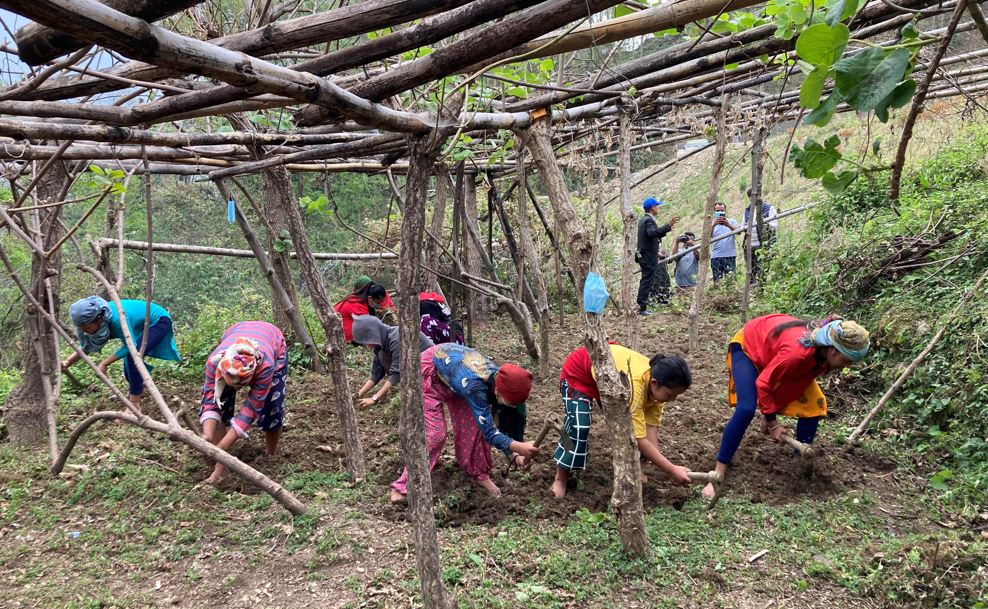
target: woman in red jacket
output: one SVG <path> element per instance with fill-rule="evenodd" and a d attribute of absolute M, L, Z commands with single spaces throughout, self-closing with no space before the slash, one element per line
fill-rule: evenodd
<path fill-rule="evenodd" d="M 377 309 L 394 311 L 395 307 L 386 290 L 382 285 L 374 283 L 368 276 L 359 276 L 355 282 L 353 292 L 334 305 L 334 309 L 341 317 L 346 342 L 353 342 L 352 326 L 354 317 L 362 315 L 375 314 Z"/>
<path fill-rule="evenodd" d="M 816 380 L 819 376 L 842 369 L 862 360 L 870 348 L 869 332 L 854 322 L 832 317 L 822 321 L 806 321 L 783 314 L 773 314 L 752 319 L 730 340 L 727 360 L 729 375 L 729 400 L 735 410 L 723 433 L 715 470 L 723 477 L 758 407 L 764 417 L 762 431 L 778 442 L 787 430 L 776 421 L 778 415 L 798 417 L 795 439 L 807 444 L 812 443 L 820 420 L 826 413 L 826 400 Z M 704 495 L 713 496 L 713 487 L 709 484 L 704 490 Z"/>

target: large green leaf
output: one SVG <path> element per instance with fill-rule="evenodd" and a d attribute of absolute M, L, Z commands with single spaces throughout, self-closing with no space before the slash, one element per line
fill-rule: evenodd
<path fill-rule="evenodd" d="M 875 107 L 875 113 L 881 122 L 885 123 L 889 120 L 888 108 L 901 108 L 910 102 L 914 95 L 917 87 L 916 81 L 911 78 L 899 84 L 899 85 Z"/>
<path fill-rule="evenodd" d="M 622 4 L 615 6 L 614 13 L 614 18 L 625 16 L 634 13 L 636 11 Z"/>
<path fill-rule="evenodd" d="M 846 102 L 854 109 L 860 111 L 871 111 L 884 99 L 891 94 L 902 81 L 909 66 L 910 52 L 906 49 L 897 49 L 889 55 L 853 87 L 846 89 L 838 83 Z M 838 79 L 841 77 L 838 71 Z"/>
<path fill-rule="evenodd" d="M 843 21 L 854 15 L 857 11 L 859 4 L 859 0 L 828 0 L 825 6 L 826 10 L 825 22 L 830 25 Z"/>
<path fill-rule="evenodd" d="M 825 126 L 831 119 L 838 106 L 843 99 L 839 91 L 834 90 L 828 98 L 809 114 L 804 119 L 804 123 L 814 125 L 820 127 Z"/>
<path fill-rule="evenodd" d="M 822 145 L 811 138 L 807 139 L 802 149 L 798 145 L 790 152 L 790 158 L 804 177 L 811 179 L 821 178 L 831 170 L 842 158 L 842 154 L 837 149 L 841 139 L 836 135 L 832 135 Z"/>
<path fill-rule="evenodd" d="M 844 171 L 837 175 L 829 171 L 823 176 L 822 183 L 823 187 L 831 194 L 836 196 L 840 194 L 860 175 L 854 171 Z"/>
<path fill-rule="evenodd" d="M 847 96 L 880 65 L 887 55 L 885 49 L 878 47 L 870 47 L 850 56 L 842 58 L 835 63 L 835 83 L 842 93 Z"/>
<path fill-rule="evenodd" d="M 832 26 L 824 23 L 808 27 L 798 38 L 796 44 L 796 51 L 800 58 L 818 67 L 828 67 L 834 64 L 841 56 L 848 41 L 850 34 L 848 27 L 841 23 Z"/>
<path fill-rule="evenodd" d="M 800 103 L 803 108 L 814 109 L 820 105 L 820 101 L 829 70 L 824 68 L 815 68 L 808 74 L 803 83 L 800 90 Z"/>

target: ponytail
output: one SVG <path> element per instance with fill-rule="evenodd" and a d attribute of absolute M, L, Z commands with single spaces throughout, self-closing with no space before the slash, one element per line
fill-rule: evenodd
<path fill-rule="evenodd" d="M 692 383 L 692 374 L 688 364 L 685 359 L 679 356 L 667 356 L 657 352 L 649 361 L 651 379 L 656 381 L 661 386 L 688 389 Z"/>

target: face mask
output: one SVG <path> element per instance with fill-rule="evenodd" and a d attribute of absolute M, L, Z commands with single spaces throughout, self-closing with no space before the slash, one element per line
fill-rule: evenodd
<path fill-rule="evenodd" d="M 90 352 L 97 351 L 105 345 L 111 337 L 111 330 L 107 319 L 102 318 L 98 329 L 94 333 L 90 334 L 80 332 L 83 344 L 82 345 L 86 352 Z"/>

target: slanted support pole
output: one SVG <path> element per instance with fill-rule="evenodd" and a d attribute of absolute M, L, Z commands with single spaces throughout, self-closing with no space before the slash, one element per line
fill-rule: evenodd
<path fill-rule="evenodd" d="M 584 343 L 590 355 L 595 370 L 607 427 L 607 435 L 612 447 L 614 474 L 614 488 L 611 500 L 611 506 L 616 516 L 619 535 L 625 552 L 631 557 L 644 557 L 648 551 L 648 539 L 644 523 L 638 447 L 627 415 L 630 396 L 618 372 L 610 352 L 602 318 L 594 314 L 584 314 L 586 323 Z M 593 261 L 593 244 L 587 230 L 573 206 L 561 171 L 556 161 L 551 141 L 548 121 L 544 116 L 534 120 L 528 131 L 519 133 L 532 155 L 540 173 L 544 188 L 548 194 L 561 230 L 559 234 L 565 236 L 570 255 L 570 263 L 578 281 L 576 292 L 580 310 L 583 311 L 582 288 Z"/>
<path fill-rule="evenodd" d="M 762 175 L 764 164 L 763 148 L 767 129 L 763 126 L 759 126 L 756 130 L 751 152 L 751 181 L 748 218 L 744 241 L 744 251 L 746 272 L 745 283 L 740 308 L 740 316 L 742 324 L 747 321 L 751 287 L 755 279 L 753 269 L 753 236 L 757 228 L 760 241 L 766 237 L 762 207 Z"/>
<path fill-rule="evenodd" d="M 326 338 L 325 350 L 328 360 L 328 371 L 334 387 L 334 396 L 341 422 L 347 470 L 355 480 L 363 480 L 365 476 L 365 464 L 359 432 L 357 417 L 347 376 L 347 367 L 344 359 L 345 349 L 342 321 L 333 308 L 320 273 L 315 261 L 297 202 L 278 196 L 271 201 L 286 220 L 298 258 L 299 266 Z M 287 180 L 287 169 L 280 167 L 269 170 L 285 172 Z"/>
<path fill-rule="evenodd" d="M 423 605 L 427 609 L 448 609 L 451 605 L 443 580 L 434 518 L 433 497 L 426 447 L 419 342 L 419 312 L 417 295 L 421 286 L 416 280 L 419 276 L 417 269 L 424 239 L 426 193 L 430 172 L 447 134 L 431 132 L 426 136 L 409 136 L 410 167 L 407 175 L 401 228 L 402 244 L 399 261 L 398 290 L 399 323 L 401 330 L 401 407 L 399 431 L 403 456 L 409 475 L 408 496 Z"/>
<path fill-rule="evenodd" d="M 619 147 L 620 203 L 623 226 L 624 245 L 621 284 L 621 301 L 626 322 L 627 346 L 634 350 L 638 351 L 640 321 L 634 295 L 633 268 L 635 264 L 635 253 L 637 246 L 637 219 L 633 210 L 631 199 L 631 117 L 627 109 L 623 108 L 619 118 Z"/>
<path fill-rule="evenodd" d="M 699 338 L 699 329 L 698 324 L 704 292 L 710 272 L 710 255 L 711 233 L 713 225 L 713 212 L 716 204 L 720 186 L 720 177 L 726 145 L 726 115 L 730 95 L 725 93 L 722 97 L 722 105 L 718 117 L 714 160 L 704 213 L 701 241 L 698 280 L 693 292 L 693 299 L 689 312 L 688 352 L 695 354 Z"/>

